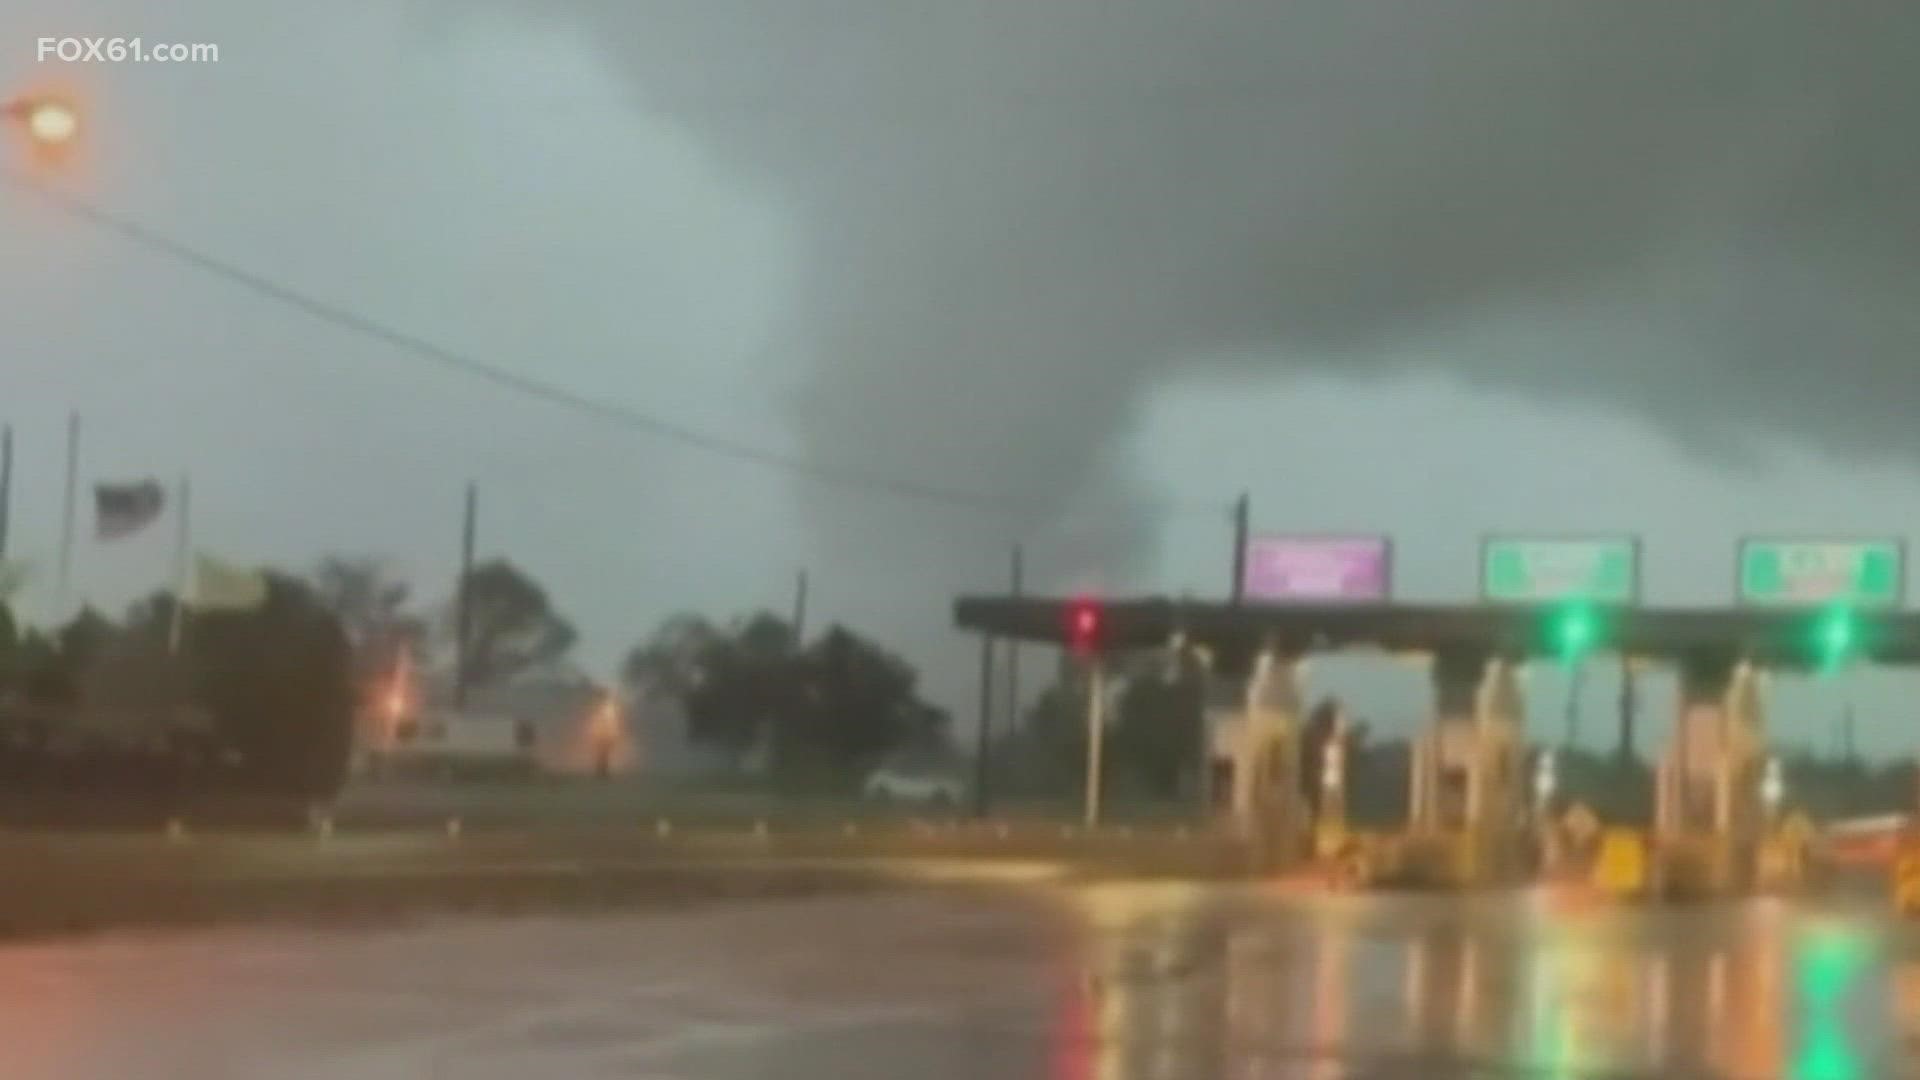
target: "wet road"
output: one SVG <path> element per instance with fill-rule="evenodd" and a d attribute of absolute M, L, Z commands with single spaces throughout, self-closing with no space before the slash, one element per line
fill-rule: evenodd
<path fill-rule="evenodd" d="M 1703 1075 L 1839 1079 L 1920 1074 L 1920 933 L 1885 920 L 1877 908 L 1817 908 L 1766 901 L 1651 912 L 1614 909 L 1543 891 L 1474 898 L 1331 896 L 1273 886 L 1158 884 L 1063 885 L 1033 882 L 977 892 L 915 891 L 741 905 L 650 915 L 433 922 L 392 929 L 263 928 L 93 939 L 0 947 L 0 1074 L 10 1078 L 512 1078 L 709 1078 L 1158 1080 L 1179 1078 Z"/>

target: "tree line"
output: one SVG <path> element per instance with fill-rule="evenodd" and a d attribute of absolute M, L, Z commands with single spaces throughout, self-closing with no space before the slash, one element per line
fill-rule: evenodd
<path fill-rule="evenodd" d="M 135 604 L 117 621 L 90 607 L 53 631 L 21 628 L 8 610 L 0 609 L 0 770 L 10 795 L 41 790 L 98 791 L 103 798 L 220 790 L 316 799 L 336 789 L 343 778 L 352 730 L 351 652 L 337 621 L 303 580 L 270 573 L 265 601 L 252 611 L 193 613 L 174 636 L 174 596 L 159 592 Z"/>
<path fill-rule="evenodd" d="M 345 780 L 357 715 L 403 661 L 446 677 L 464 632 L 467 677 L 476 688 L 503 683 L 569 658 L 579 635 L 536 578 L 506 559 L 488 560 L 473 569 L 464 621 L 450 601 L 427 607 L 376 558 L 334 556 L 304 575 L 270 571 L 266 603 L 252 612 L 193 612 L 173 648 L 174 597 L 156 591 L 115 619 L 89 607 L 57 629 L 24 628 L 0 605 L 0 776 L 12 788 L 99 786 L 168 790 L 185 786 L 278 793 L 305 799 L 333 794 Z M 685 740 L 741 771 L 756 765 L 776 783 L 794 789 L 849 790 L 879 765 L 902 757 L 949 769 L 959 766 L 949 715 L 920 697 L 917 672 L 903 658 L 844 626 L 832 625 L 804 641 L 782 618 L 762 611 L 724 620 L 686 612 L 668 618 L 627 652 L 617 676 L 650 724 L 683 723 Z M 1109 668 L 1118 686 L 1103 746 L 1108 789 L 1117 797 L 1166 802 L 1194 801 L 1205 783 L 1207 686 L 1201 672 L 1142 654 L 1116 658 Z M 1079 793 L 1086 761 L 1086 681 L 1076 666 L 1064 662 L 1059 675 L 1015 724 L 996 732 L 988 753 L 996 789 L 1008 794 L 1066 798 Z M 1914 767 L 1910 759 L 1878 767 L 1797 756 L 1786 759 L 1788 800 L 1827 816 L 1906 809 L 1912 798 Z M 1344 728 L 1350 818 L 1387 824 L 1404 818 L 1410 752 L 1405 739 L 1377 740 L 1365 722 Z M 1644 762 L 1562 750 L 1560 799 L 1585 801 L 1612 822 L 1643 819 L 1650 804 L 1651 775 Z M 1303 732 L 1301 790 L 1312 794 L 1337 703 L 1322 701 Z"/>
<path fill-rule="evenodd" d="M 105 791 L 238 790 L 317 800 L 338 791 L 347 775 L 358 717 L 382 695 L 402 666 L 443 689 L 462 667 L 470 690 L 499 685 L 568 662 L 579 635 L 536 578 L 507 559 L 486 560 L 470 571 L 464 615 L 451 600 L 428 606 L 377 557 L 331 555 L 305 575 L 269 571 L 267 601 L 255 612 L 190 612 L 173 639 L 174 596 L 156 591 L 116 618 L 91 607 L 51 630 L 22 628 L 0 607 L 0 769 L 13 789 L 90 787 Z M 900 752 L 949 753 L 948 716 L 919 697 L 917 672 L 904 660 L 842 625 L 803 641 L 778 617 L 762 613 L 721 621 L 690 614 L 672 616 L 628 651 L 618 677 L 641 704 L 666 700 L 679 706 L 660 715 L 685 725 L 685 740 L 740 768 L 759 761 L 774 781 L 801 788 L 846 788 Z"/>
<path fill-rule="evenodd" d="M 688 612 L 670 616 L 626 652 L 617 675 L 630 700 L 639 703 L 643 724 L 684 723 L 681 737 L 738 771 L 759 765 L 772 781 L 794 789 L 849 789 L 887 759 L 904 754 L 936 758 L 950 753 L 949 717 L 919 696 L 918 673 L 907 661 L 847 627 L 833 624 L 804 641 L 787 620 L 759 611 L 726 620 Z M 447 671 L 455 666 L 462 621 L 451 604 L 426 614 L 410 606 L 411 589 L 388 575 L 378 559 L 334 557 L 323 562 L 314 576 L 321 598 L 340 618 L 355 647 L 357 677 L 366 684 L 388 677 L 403 652 L 417 665 Z M 578 639 L 573 626 L 533 576 L 506 560 L 489 560 L 473 568 L 465 620 L 466 666 L 470 687 L 491 685 L 568 658 Z"/>

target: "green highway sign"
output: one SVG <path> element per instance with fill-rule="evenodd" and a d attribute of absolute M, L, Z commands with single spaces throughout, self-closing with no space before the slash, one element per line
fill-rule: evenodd
<path fill-rule="evenodd" d="M 1738 596 L 1743 603 L 1773 606 L 1808 606 L 1835 603 L 1874 608 L 1900 607 L 1904 590 L 1904 544 L 1896 539 L 1857 541 L 1820 541 L 1747 539 L 1741 542 L 1738 555 Z"/>
<path fill-rule="evenodd" d="M 1603 604 L 1630 604 L 1637 600 L 1639 576 L 1637 538 L 1523 538 L 1491 537 L 1483 542 L 1481 564 L 1482 595 L 1485 600 L 1500 603 L 1532 603 L 1576 599 Z"/>

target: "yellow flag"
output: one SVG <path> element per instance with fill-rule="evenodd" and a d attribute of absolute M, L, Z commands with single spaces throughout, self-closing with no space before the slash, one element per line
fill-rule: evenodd
<path fill-rule="evenodd" d="M 256 569 L 238 567 L 204 555 L 195 555 L 194 584 L 188 606 L 198 610 L 244 611 L 258 608 L 266 602 L 268 594 L 266 576 Z"/>

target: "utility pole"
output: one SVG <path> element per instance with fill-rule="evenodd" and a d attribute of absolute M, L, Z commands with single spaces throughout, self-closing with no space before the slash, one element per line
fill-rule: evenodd
<path fill-rule="evenodd" d="M 797 571 L 791 628 L 795 651 L 804 648 L 809 584 L 807 571 L 803 568 Z"/>
<path fill-rule="evenodd" d="M 168 653 L 178 655 L 181 643 L 192 575 L 190 498 L 191 494 L 190 478 L 183 473 L 177 491 L 176 526 L 177 531 L 174 573 L 175 577 L 175 592 L 169 620 Z"/>
<path fill-rule="evenodd" d="M 67 432 L 66 465 L 61 541 L 58 557 L 57 586 L 60 599 L 63 604 L 70 590 L 77 507 L 78 461 L 80 442 L 80 416 L 75 410 L 69 414 Z"/>
<path fill-rule="evenodd" d="M 1633 761 L 1636 755 L 1636 729 L 1637 690 L 1635 665 L 1631 657 L 1623 655 L 1621 659 L 1621 685 L 1619 703 L 1619 731 L 1617 753 L 1623 763 Z"/>
<path fill-rule="evenodd" d="M 1844 707 L 1841 720 L 1841 743 L 1842 763 L 1849 766 L 1856 764 L 1858 760 L 1854 735 L 1855 729 L 1855 715 L 1853 703 L 1848 701 Z"/>
<path fill-rule="evenodd" d="M 1569 673 L 1569 680 L 1565 710 L 1565 721 L 1564 748 L 1571 749 L 1577 744 L 1579 736 L 1580 714 L 1580 697 L 1584 684 L 1585 664 L 1583 659 L 1576 659 Z"/>
<path fill-rule="evenodd" d="M 991 719 L 994 701 L 993 668 L 995 641 L 990 635 L 983 634 L 981 638 L 979 699 L 977 727 L 974 796 L 975 816 L 985 819 L 990 809 L 990 777 Z"/>
<path fill-rule="evenodd" d="M 1020 697 L 1019 676 L 1020 644 L 1018 640 L 1008 640 L 1006 657 L 1007 689 L 1006 701 L 1009 731 L 1016 730 L 1020 723 Z M 1024 568 L 1023 547 L 1016 542 L 1011 548 L 1011 595 L 1017 599 L 1024 595 Z"/>
<path fill-rule="evenodd" d="M 1250 536 L 1250 495 L 1243 492 L 1234 503 L 1231 512 L 1233 538 L 1232 567 L 1232 580 L 1229 593 L 1232 604 L 1238 605 L 1243 601 L 1245 580 L 1247 549 Z"/>
<path fill-rule="evenodd" d="M 471 655 L 472 605 L 471 590 L 477 527 L 477 484 L 470 482 L 466 489 L 461 549 L 460 572 L 456 598 L 456 644 L 454 702 L 456 709 L 464 709 L 470 675 Z"/>

